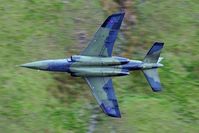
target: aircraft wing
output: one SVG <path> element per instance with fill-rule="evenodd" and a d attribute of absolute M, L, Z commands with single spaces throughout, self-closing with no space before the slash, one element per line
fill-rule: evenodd
<path fill-rule="evenodd" d="M 114 88 L 113 89 L 112 79 L 109 77 L 85 77 L 86 80 L 88 84 L 91 89 L 92 93 L 96 99 L 98 103 L 104 112 L 106 114 L 113 117 L 121 117 L 118 104 L 117 99 L 115 95 Z"/>
<path fill-rule="evenodd" d="M 121 12 L 121 13 L 112 14 L 112 15 L 108 17 L 95 34 L 93 38 L 89 43 L 87 47 L 88 48 L 85 48 L 81 54 L 81 55 L 90 56 L 109 57 L 112 56 L 112 50 L 114 45 L 115 39 L 116 41 L 117 35 L 124 17 L 125 12 Z"/>

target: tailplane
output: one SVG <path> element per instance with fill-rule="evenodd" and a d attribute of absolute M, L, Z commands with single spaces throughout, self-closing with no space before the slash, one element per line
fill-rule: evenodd
<path fill-rule="evenodd" d="M 164 43 L 160 42 L 155 42 L 151 48 L 148 52 L 146 56 L 145 57 L 143 62 L 148 63 L 157 63 L 160 56 L 161 50 L 163 47 Z"/>
<path fill-rule="evenodd" d="M 143 72 L 149 84 L 154 92 L 157 92 L 162 90 L 162 89 L 159 77 L 157 70 L 157 68 L 153 68 L 155 69 L 149 69 L 143 70 Z"/>
<path fill-rule="evenodd" d="M 155 42 L 151 48 L 146 55 L 144 59 L 143 63 L 150 64 L 157 64 L 160 66 L 164 66 L 161 64 L 159 64 L 162 61 L 163 57 L 160 57 L 161 50 L 163 47 L 164 43 L 160 42 Z M 143 72 L 149 84 L 154 92 L 157 92 L 162 90 L 162 89 L 159 76 L 158 73 L 157 68 L 152 68 L 154 67 L 147 69 L 143 69 Z"/>

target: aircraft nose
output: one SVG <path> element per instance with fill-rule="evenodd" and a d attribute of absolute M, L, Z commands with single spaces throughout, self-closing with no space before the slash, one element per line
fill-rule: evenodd
<path fill-rule="evenodd" d="M 33 69 L 42 70 L 46 70 L 48 67 L 48 62 L 42 61 L 35 61 L 37 62 L 33 62 L 20 65 L 20 67 L 23 67 Z"/>

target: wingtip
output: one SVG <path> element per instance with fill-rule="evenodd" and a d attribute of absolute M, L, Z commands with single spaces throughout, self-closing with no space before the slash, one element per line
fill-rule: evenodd
<path fill-rule="evenodd" d="M 115 13 L 109 16 L 104 22 L 101 26 L 101 27 L 106 28 L 112 29 L 119 30 L 125 14 L 125 12 L 117 12 L 119 13 Z"/>
<path fill-rule="evenodd" d="M 116 118 L 121 118 L 121 117 L 120 113 L 119 115 L 107 114 L 105 115 L 110 116 Z"/>
<path fill-rule="evenodd" d="M 116 111 L 115 113 L 105 112 L 104 110 L 104 113 L 108 116 L 116 118 L 121 118 L 121 113 L 118 111 L 120 110 Z"/>
<path fill-rule="evenodd" d="M 154 93 L 155 92 L 161 92 L 162 90 L 162 89 L 161 85 L 157 86 L 151 86 L 151 87 Z"/>
<path fill-rule="evenodd" d="M 154 45 L 156 45 L 163 46 L 164 44 L 164 42 L 155 42 Z"/>
<path fill-rule="evenodd" d="M 116 118 L 121 118 L 121 114 L 118 107 L 113 109 L 106 108 L 103 103 L 100 105 L 100 106 L 104 113 L 108 116 Z"/>

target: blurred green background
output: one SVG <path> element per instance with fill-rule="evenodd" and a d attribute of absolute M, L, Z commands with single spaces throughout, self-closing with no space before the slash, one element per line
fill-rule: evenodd
<path fill-rule="evenodd" d="M 165 133 L 199 133 L 199 37 L 199 0 L 87 0 L 1 0 L 0 9 L 0 133 L 82 133 L 86 132 L 91 133 Z M 120 10 L 121 8 L 125 9 L 126 13 L 125 19 L 123 24 L 114 49 L 114 54 L 129 58 L 142 60 L 148 50 L 154 41 L 163 41 L 165 44 L 162 54 L 164 67 L 159 70 L 160 76 L 164 90 L 160 93 L 153 93 L 141 72 L 133 72 L 130 76 L 114 78 L 113 81 L 122 114 L 122 119 L 116 119 L 105 116 L 100 109 L 97 104 L 84 80 L 80 78 L 74 78 L 64 73 L 55 73 L 36 71 L 20 68 L 16 65 L 38 60 L 49 59 L 66 58 L 73 54 L 78 54 L 82 49 L 86 47 L 89 40 L 107 16 Z"/>

